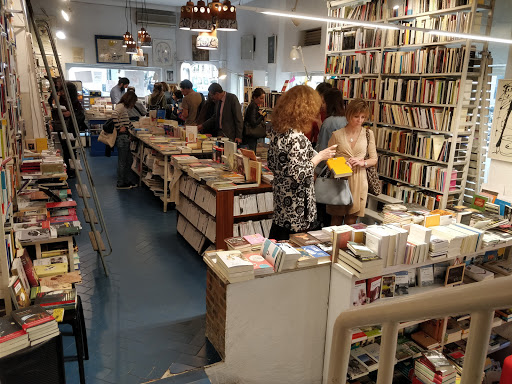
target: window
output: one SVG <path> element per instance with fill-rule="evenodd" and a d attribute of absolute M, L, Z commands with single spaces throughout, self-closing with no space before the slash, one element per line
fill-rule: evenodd
<path fill-rule="evenodd" d="M 305 84 L 306 80 L 306 76 L 304 75 L 295 75 L 297 76 L 292 76 L 292 78 L 289 84 L 288 89 L 292 87 L 297 85 L 301 85 Z M 322 75 L 310 75 L 310 81 L 308 81 L 307 85 L 308 85 L 314 89 L 315 89 L 317 85 L 323 82 L 324 82 L 324 76 Z"/>
<path fill-rule="evenodd" d="M 68 79 L 72 81 L 75 80 L 81 81 L 84 89 L 84 95 L 88 95 L 90 91 L 102 91 L 102 96 L 109 97 L 111 88 L 117 84 L 120 77 L 127 77 L 130 81 L 130 86 L 134 86 L 136 92 L 139 97 L 143 97 L 150 94 L 155 77 L 156 70 L 140 69 L 125 69 L 117 68 L 113 69 L 99 66 L 90 66 L 90 67 L 74 65 L 68 68 Z"/>
<path fill-rule="evenodd" d="M 207 94 L 209 85 L 215 82 L 218 82 L 218 69 L 215 65 L 207 63 L 182 63 L 181 68 L 180 75 L 181 75 L 180 79 L 183 80 L 187 79 L 191 81 L 193 85 L 193 89 L 198 92 L 205 94 Z"/>

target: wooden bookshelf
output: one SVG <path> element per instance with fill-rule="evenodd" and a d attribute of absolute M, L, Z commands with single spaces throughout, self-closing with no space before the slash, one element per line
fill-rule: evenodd
<path fill-rule="evenodd" d="M 476 153 L 480 161 L 483 156 L 476 145 L 471 146 L 482 117 L 479 108 L 485 101 L 481 91 L 487 88 L 490 58 L 487 49 L 489 43 L 457 38 L 436 37 L 419 31 L 380 30 L 361 26 L 340 26 L 329 24 L 327 30 L 325 53 L 326 61 L 325 78 L 343 91 L 365 92 L 365 94 L 343 94 L 349 100 L 362 96 L 373 105 L 372 127 L 375 132 L 381 127 L 429 133 L 433 135 L 444 135 L 450 143 L 449 156 L 441 161 L 377 148 L 379 153 L 401 156 L 446 168 L 449 186 L 453 169 L 457 166 L 456 190 L 443 192 L 388 177 L 386 179 L 435 194 L 439 208 L 445 208 L 449 200 L 458 204 L 462 203 L 465 193 L 471 154 Z M 484 27 L 489 36 L 495 0 L 471 1 L 466 5 L 426 12 L 404 15 L 405 2 L 399 2 L 395 11 L 382 1 L 372 0 L 363 6 L 370 13 L 356 13 L 358 21 L 378 21 L 416 27 L 428 22 L 432 25 L 443 22 L 447 16 L 457 17 L 457 26 L 465 29 L 456 32 L 472 34 L 475 29 Z M 443 131 L 382 122 L 380 106 L 383 103 L 400 107 L 407 106 L 442 111 L 441 118 L 449 119 L 449 131 Z M 429 103 L 419 98 L 414 99 L 420 102 L 406 102 L 405 88 L 395 101 L 384 97 L 388 84 L 385 79 L 396 79 L 400 81 L 418 80 L 418 88 L 426 82 L 447 79 L 441 91 L 457 92 L 455 102 L 450 98 L 448 103 Z M 449 66 L 447 61 L 437 69 L 433 67 L 426 67 L 415 55 L 443 55 L 448 60 L 448 54 L 463 58 Z M 363 2 L 355 2 L 345 5 L 341 2 L 328 2 L 328 14 L 332 17 L 350 16 L 351 9 L 356 9 Z M 404 57 L 404 63 L 421 63 L 418 68 L 405 66 L 398 68 L 387 64 Z M 482 179 L 481 169 L 476 163 L 477 169 L 474 186 Z M 468 137 L 468 144 L 462 145 L 456 143 L 462 135 Z M 352 85 L 351 79 L 363 79 L 356 81 Z M 417 61 L 405 61 L 412 57 Z M 387 113 L 395 113 L 390 107 Z M 431 29 L 442 29 L 440 25 Z M 370 98 L 366 92 L 372 91 Z M 445 68 L 454 70 L 446 72 Z M 453 88 L 454 82 L 458 88 Z"/>

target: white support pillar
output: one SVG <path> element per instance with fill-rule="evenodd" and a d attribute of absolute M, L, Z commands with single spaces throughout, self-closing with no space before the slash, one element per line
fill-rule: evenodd
<path fill-rule="evenodd" d="M 328 384 L 345 384 L 350 356 L 351 343 L 352 339 L 352 331 L 347 328 L 340 329 L 334 326 L 333 335 L 333 340 L 329 365 L 329 369 Z M 337 321 L 339 321 L 339 317 Z"/>
<path fill-rule="evenodd" d="M 383 323 L 382 330 L 382 335 L 379 356 L 379 366 L 377 384 L 392 384 L 397 343 L 398 329 L 399 324 L 396 322 Z"/>
<path fill-rule="evenodd" d="M 464 357 L 464 367 L 462 375 L 461 382 L 465 384 L 477 384 L 481 383 L 484 366 L 487 354 L 488 346 L 494 315 L 494 311 L 490 310 L 471 313 L 471 321 L 470 325 L 469 338 L 466 349 L 466 353 Z"/>

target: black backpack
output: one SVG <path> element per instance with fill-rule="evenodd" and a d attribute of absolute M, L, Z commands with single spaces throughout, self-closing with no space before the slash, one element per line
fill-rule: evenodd
<path fill-rule="evenodd" d="M 104 131 L 109 134 L 113 133 L 115 126 L 115 124 L 113 118 L 109 118 L 103 125 L 103 131 Z"/>

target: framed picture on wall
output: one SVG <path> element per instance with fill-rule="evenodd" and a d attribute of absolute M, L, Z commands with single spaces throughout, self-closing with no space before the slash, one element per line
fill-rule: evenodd
<path fill-rule="evenodd" d="M 96 54 L 97 62 L 98 63 L 125 64 L 131 64 L 131 55 L 127 54 L 125 49 L 126 48 L 122 47 L 123 43 L 123 38 L 120 36 L 113 36 L 95 35 Z"/>
<path fill-rule="evenodd" d="M 174 71 L 172 70 L 167 70 L 166 73 L 166 82 L 172 82 L 170 83 L 174 82 Z"/>
<path fill-rule="evenodd" d="M 268 63 L 275 63 L 276 57 L 277 40 L 277 36 L 273 34 L 273 36 L 268 37 Z"/>
<path fill-rule="evenodd" d="M 172 40 L 158 39 L 153 39 L 153 66 L 172 66 Z"/>
<path fill-rule="evenodd" d="M 142 55 L 144 56 L 144 60 L 142 61 L 137 61 L 137 66 L 142 67 L 148 67 L 148 55 L 149 54 L 145 53 Z"/>

